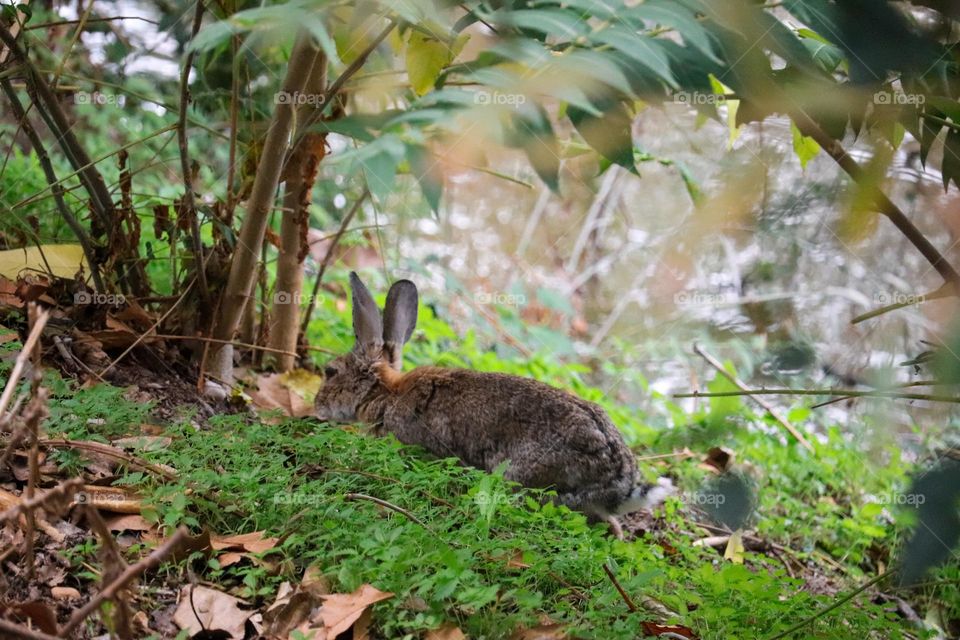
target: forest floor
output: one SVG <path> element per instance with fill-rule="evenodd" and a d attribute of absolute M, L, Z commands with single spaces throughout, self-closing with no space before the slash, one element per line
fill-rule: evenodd
<path fill-rule="evenodd" d="M 901 589 L 887 577 L 900 534 L 886 509 L 866 498 L 903 484 L 908 465 L 892 458 L 883 475 L 864 477 L 862 461 L 833 430 L 809 452 L 770 435 L 770 429 L 741 429 L 719 447 L 692 446 L 689 437 L 662 440 L 655 449 L 637 451 L 646 477 L 670 476 L 682 491 L 654 513 L 639 512 L 624 518 L 626 540 L 615 540 L 604 527 L 507 483 L 500 475 L 482 473 L 353 427 L 333 427 L 309 418 L 311 377 L 245 374 L 239 390 L 216 402 L 196 392 L 196 371 L 173 359 L 158 356 L 154 349 L 133 349 L 101 383 L 49 348 L 37 389 L 0 431 L 6 431 L 0 470 L 0 505 L 5 524 L 0 534 L 0 636 L 19 637 L 295 638 L 637 638 L 887 638 L 950 637 L 958 633 L 956 566 L 921 588 Z M 735 467 L 759 490 L 744 529 L 731 533 L 699 508 L 712 494 L 701 487 Z M 20 335 L 0 329 L 0 379 L 9 378 L 22 345 Z M 762 415 L 742 410 L 739 421 L 773 427 Z M 17 437 L 35 426 L 40 434 L 36 449 Z M 17 395 L 27 400 L 32 366 L 29 362 Z M 736 459 L 762 463 L 762 473 Z M 691 431 L 711 428 L 706 422 L 690 425 Z"/>

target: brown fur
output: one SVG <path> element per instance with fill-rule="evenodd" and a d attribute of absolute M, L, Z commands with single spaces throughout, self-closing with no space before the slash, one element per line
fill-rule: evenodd
<path fill-rule="evenodd" d="M 489 471 L 508 461 L 505 477 L 526 486 L 556 490 L 559 502 L 596 518 L 610 521 L 616 532 L 618 526 L 612 516 L 637 501 L 636 460 L 620 433 L 600 406 L 535 380 L 498 373 L 485 373 L 456 368 L 420 367 L 405 374 L 391 367 L 381 345 L 359 346 L 328 364 L 330 375 L 316 397 L 317 416 L 323 420 L 360 421 L 373 425 L 375 433 L 393 433 L 400 442 L 420 446 L 440 457 L 456 457 L 465 464 Z"/>

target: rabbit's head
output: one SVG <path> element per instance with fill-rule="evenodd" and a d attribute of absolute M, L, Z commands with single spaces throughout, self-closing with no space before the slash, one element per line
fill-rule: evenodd
<path fill-rule="evenodd" d="M 418 296 L 416 287 L 410 280 L 399 280 L 392 285 L 387 296 L 383 316 L 367 288 L 355 273 L 350 273 L 353 309 L 354 347 L 350 352 L 333 360 L 326 365 L 324 373 L 325 381 L 315 399 L 316 416 L 321 420 L 345 422 L 357 420 L 359 408 L 382 390 L 381 373 L 384 366 L 398 373 L 402 366 L 402 348 L 411 336 L 417 320 Z"/>

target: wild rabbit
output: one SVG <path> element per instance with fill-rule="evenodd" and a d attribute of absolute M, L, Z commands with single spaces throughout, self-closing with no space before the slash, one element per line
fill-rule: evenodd
<path fill-rule="evenodd" d="M 401 443 L 420 445 L 437 456 L 459 458 L 463 463 L 489 471 L 509 459 L 505 477 L 528 487 L 554 489 L 560 503 L 586 514 L 590 519 L 607 521 L 616 537 L 623 537 L 617 516 L 659 503 L 670 491 L 669 483 L 637 486 L 637 461 L 618 430 L 601 407 L 538 381 L 510 375 L 429 366 L 401 374 L 402 350 L 417 322 L 418 296 L 416 286 L 408 280 L 395 281 L 388 293 L 383 316 L 371 295 L 356 273 L 350 273 L 355 341 L 353 350 L 326 365 L 324 384 L 314 400 L 318 418 L 325 421 L 359 421 L 373 426 L 375 434 L 393 433 Z"/>

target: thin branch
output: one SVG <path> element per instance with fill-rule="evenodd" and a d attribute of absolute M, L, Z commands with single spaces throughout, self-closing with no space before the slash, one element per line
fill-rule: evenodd
<path fill-rule="evenodd" d="M 694 352 L 701 357 L 712 367 L 719 373 L 747 394 L 753 400 L 765 410 L 791 434 L 803 447 L 812 452 L 814 451 L 813 447 L 795 427 L 774 407 L 762 399 L 749 392 L 747 385 L 725 369 L 721 363 L 695 343 L 693 347 Z"/>
<path fill-rule="evenodd" d="M 57 208 L 61 216 L 77 238 L 89 266 L 94 283 L 99 292 L 106 291 L 102 280 L 96 255 L 89 237 L 86 231 L 73 214 L 64 200 L 64 190 L 57 176 L 43 143 L 29 119 L 20 101 L 8 79 L 1 79 L 0 85 L 11 105 L 13 113 L 32 145 L 49 186 L 51 187 Z"/>
<path fill-rule="evenodd" d="M 40 310 L 32 327 L 27 339 L 18 355 L 3 392 L 0 396 L 0 416 L 4 413 L 14 393 L 24 368 L 40 338 L 43 329 L 50 317 L 49 311 Z"/>
<path fill-rule="evenodd" d="M 800 131 L 806 136 L 813 138 L 828 155 L 859 185 L 870 189 L 875 205 L 921 253 L 943 278 L 946 282 L 960 290 L 960 274 L 911 221 L 889 198 L 883 191 L 870 185 L 870 180 L 863 168 L 846 152 L 841 143 L 830 136 L 802 109 L 791 109 L 789 113 Z"/>
<path fill-rule="evenodd" d="M 956 288 L 949 283 L 946 283 L 938 289 L 930 293 L 913 296 L 905 296 L 906 301 L 895 303 L 878 308 L 857 316 L 851 320 L 851 324 L 856 324 L 873 318 L 895 310 L 933 300 L 956 296 L 958 292 Z"/>
<path fill-rule="evenodd" d="M 147 571 L 157 567 L 170 555 L 175 551 L 188 536 L 188 532 L 184 527 L 180 527 L 164 544 L 154 550 L 150 555 L 133 565 L 126 568 L 121 575 L 95 595 L 80 609 L 75 612 L 60 632 L 62 637 L 66 637 L 106 600 L 114 598 L 118 591 L 123 588 L 135 578 Z"/>
<path fill-rule="evenodd" d="M 45 447 L 78 449 L 90 451 L 114 459 L 155 474 L 169 481 L 177 481 L 176 473 L 164 467 L 147 461 L 107 444 L 90 441 L 80 441 L 64 439 L 39 439 L 38 444 Z"/>
<path fill-rule="evenodd" d="M 41 507 L 45 507 L 47 503 L 59 499 L 70 500 L 73 496 L 83 485 L 83 480 L 80 478 L 74 478 L 64 482 L 36 497 L 23 500 L 0 514 L 0 523 L 8 522 L 15 519 L 22 513 L 29 512 Z"/>
<path fill-rule="evenodd" d="M 22 63 L 28 91 L 47 125 L 54 134 L 60 147 L 82 180 L 90 196 L 94 212 L 104 229 L 109 229 L 113 218 L 113 204 L 107 192 L 104 180 L 77 139 L 57 97 L 22 50 L 18 41 L 4 25 L 0 22 L 0 39 Z"/>
<path fill-rule="evenodd" d="M 843 605 L 864 591 L 893 574 L 896 570 L 891 570 L 886 572 L 879 574 L 852 592 L 841 598 L 831 605 L 812 615 L 802 620 L 785 631 L 770 637 L 766 640 L 780 640 L 787 637 L 811 623 Z"/>
<path fill-rule="evenodd" d="M 875 390 L 821 389 L 808 390 L 779 388 L 780 389 L 750 389 L 742 391 L 718 392 L 698 392 L 673 394 L 673 398 L 694 398 L 727 397 L 761 395 L 831 396 L 868 397 L 875 397 L 896 399 L 919 400 L 950 403 L 960 403 L 960 397 L 929 394 L 891 392 Z"/>
<path fill-rule="evenodd" d="M 319 292 L 322 279 L 327 268 L 332 259 L 335 250 L 351 221 L 358 211 L 363 202 L 369 195 L 369 190 L 365 188 L 363 192 L 343 219 L 339 228 L 333 238 L 321 264 L 314 282 L 313 288 L 301 326 L 301 334 L 305 336 L 315 307 L 315 302 Z"/>
<path fill-rule="evenodd" d="M 0 619 L 0 631 L 4 637 L 20 638 L 26 640 L 59 640 L 64 636 L 53 636 L 37 630 L 31 629 Z"/>
<path fill-rule="evenodd" d="M 194 278 L 175 302 L 147 331 L 142 334 L 126 349 L 107 366 L 99 372 L 98 376 L 103 376 L 109 371 L 133 349 L 139 344 L 165 320 L 179 305 L 185 298 L 197 280 Z M 201 264 L 199 268 L 204 268 Z"/>
<path fill-rule="evenodd" d="M 159 22 L 139 16 L 114 16 L 116 17 L 94 18 L 84 20 L 87 24 L 96 23 L 129 20 L 139 20 L 154 25 L 159 25 Z M 62 21 L 49 22 L 36 24 L 24 27 L 24 31 L 43 29 L 80 23 L 82 20 L 60 20 Z"/>
<path fill-rule="evenodd" d="M 400 514 L 417 524 L 439 539 L 441 537 L 435 532 L 425 523 L 409 511 L 404 509 L 385 500 L 364 494 L 356 493 L 348 493 L 343 497 L 350 501 L 369 501 Z"/>
<path fill-rule="evenodd" d="M 329 86 L 323 94 L 319 103 L 322 108 L 314 112 L 304 124 L 302 130 L 296 137 L 295 144 L 321 118 L 323 113 L 332 100 L 340 91 L 347 81 L 361 69 L 369 57 L 390 33 L 395 28 L 397 21 L 391 18 L 385 27 L 357 57 L 347 67 Z"/>
<path fill-rule="evenodd" d="M 603 569 L 624 601 L 631 613 L 639 610 L 629 595 L 623 588 L 617 579 L 614 573 L 607 564 L 603 564 Z"/>
<path fill-rule="evenodd" d="M 192 251 L 194 255 L 195 268 L 200 288 L 200 296 L 205 308 L 209 309 L 210 296 L 207 285 L 202 243 L 192 181 L 187 134 L 187 112 L 190 100 L 189 76 L 196 50 L 190 49 L 185 58 L 180 78 L 179 108 L 177 128 L 184 192 L 181 214 L 189 216 L 191 231 Z M 200 29 L 204 10 L 203 0 L 197 0 L 192 28 L 191 39 L 195 38 Z"/>

